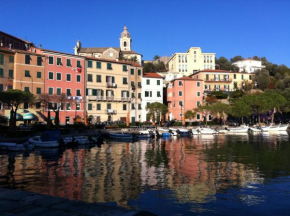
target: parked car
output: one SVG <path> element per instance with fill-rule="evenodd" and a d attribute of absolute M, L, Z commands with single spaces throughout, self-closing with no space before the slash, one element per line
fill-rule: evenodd
<path fill-rule="evenodd" d="M 226 125 L 231 126 L 239 126 L 239 123 L 233 120 L 228 120 L 224 123 L 226 123 Z"/>

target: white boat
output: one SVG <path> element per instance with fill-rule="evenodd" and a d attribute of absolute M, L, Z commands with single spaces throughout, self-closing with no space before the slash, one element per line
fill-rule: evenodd
<path fill-rule="evenodd" d="M 84 145 L 93 143 L 95 141 L 96 143 L 96 140 L 93 140 L 93 137 L 92 140 L 90 140 L 86 137 L 82 136 L 70 136 L 68 137 L 64 137 L 63 140 L 66 145 L 72 143 L 74 143 L 80 145 Z"/>
<path fill-rule="evenodd" d="M 240 133 L 247 133 L 249 129 L 249 127 L 247 126 L 239 126 L 241 127 L 237 127 L 225 128 L 225 130 L 229 131 L 227 132 L 233 134 Z"/>
<path fill-rule="evenodd" d="M 39 147 L 48 148 L 58 147 L 62 144 L 64 144 L 63 141 L 60 131 L 56 130 L 51 130 L 53 131 L 46 131 L 40 136 L 35 136 L 29 139 L 29 143 L 33 144 L 35 147 Z"/>
<path fill-rule="evenodd" d="M 202 128 L 198 128 L 197 131 L 201 134 L 218 134 L 219 132 L 217 129 L 207 128 L 200 127 Z"/>
<path fill-rule="evenodd" d="M 251 132 L 255 132 L 253 133 L 258 132 L 256 133 L 262 132 L 262 130 L 260 126 L 255 126 L 253 127 L 249 127 L 249 131 Z"/>
<path fill-rule="evenodd" d="M 33 149 L 33 146 L 28 144 L 28 142 L 20 144 L 8 142 L 0 142 L 0 150 L 13 151 L 22 151 L 29 150 Z"/>
<path fill-rule="evenodd" d="M 200 135 L 200 131 L 197 129 L 190 129 L 189 132 L 190 133 L 193 135 Z"/>
<path fill-rule="evenodd" d="M 281 125 L 280 123 L 278 130 L 281 131 L 286 131 L 288 128 L 289 124 L 285 125 Z"/>
<path fill-rule="evenodd" d="M 172 135 L 169 130 L 170 129 L 159 128 L 156 132 L 157 136 L 168 137 L 172 136 Z"/>

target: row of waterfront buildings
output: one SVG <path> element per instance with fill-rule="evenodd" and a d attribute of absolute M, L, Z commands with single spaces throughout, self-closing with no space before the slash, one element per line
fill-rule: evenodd
<path fill-rule="evenodd" d="M 190 48 L 187 53 L 176 53 L 168 60 L 168 71 L 164 73 L 143 73 L 142 60 L 142 55 L 131 49 L 131 38 L 130 34 L 125 26 L 120 38 L 120 48 L 109 47 L 83 48 L 79 40 L 74 49 L 74 54 L 60 52 L 37 47 L 32 43 L 0 31 L 0 92 L 9 89 L 19 89 L 23 91 L 28 91 L 39 97 L 44 94 L 51 96 L 51 100 L 45 108 L 40 101 L 35 104 L 24 104 L 18 112 L 18 118 L 27 122 L 36 121 L 45 121 L 49 107 L 60 107 L 60 124 L 71 124 L 77 119 L 83 120 L 87 117 L 93 123 L 105 121 L 124 121 L 137 122 L 150 121 L 146 114 L 146 106 L 151 103 L 158 102 L 167 104 L 169 108 L 168 120 L 181 119 L 185 112 L 203 104 L 207 93 L 214 91 L 222 91 L 229 92 L 243 87 L 244 82 L 252 80 L 252 71 L 247 72 L 242 67 L 241 72 L 215 70 L 215 53 L 202 53 L 200 48 L 194 47 Z M 0 103 L 0 108 L 2 115 L 9 116 L 9 110 Z M 252 60 L 256 69 L 263 67 Z M 195 120 L 201 120 L 199 113 Z M 50 119 L 54 118 L 53 111 Z"/>

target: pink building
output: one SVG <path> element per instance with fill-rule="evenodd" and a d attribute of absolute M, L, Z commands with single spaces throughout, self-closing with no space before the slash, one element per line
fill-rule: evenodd
<path fill-rule="evenodd" d="M 85 116 L 85 58 L 81 56 L 74 55 L 51 50 L 41 49 L 40 51 L 46 56 L 45 63 L 45 93 L 48 93 L 50 95 L 57 95 L 66 94 L 66 100 L 61 103 L 52 103 L 53 106 L 61 106 L 59 115 L 60 119 L 60 124 L 66 124 L 64 123 L 73 124 L 74 122 L 74 118 L 78 117 L 83 120 Z M 51 111 L 51 116 L 53 120 L 54 117 L 54 113 L 55 112 Z M 47 115 L 47 112 L 44 114 Z"/>
<path fill-rule="evenodd" d="M 171 81 L 167 86 L 167 97 L 169 112 L 168 116 L 169 120 L 173 120 L 182 121 L 184 113 L 188 110 L 192 110 L 197 107 L 203 104 L 203 95 L 204 87 L 203 80 L 199 79 L 196 79 L 188 77 L 181 77 L 183 78 L 178 78 Z M 196 114 L 196 121 L 202 120 L 201 114 Z M 188 121 L 190 120 L 185 120 Z"/>

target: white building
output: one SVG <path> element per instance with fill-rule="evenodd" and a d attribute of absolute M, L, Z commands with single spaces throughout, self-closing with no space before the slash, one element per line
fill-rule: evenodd
<path fill-rule="evenodd" d="M 147 115 L 146 106 L 154 102 L 164 103 L 163 102 L 163 77 L 156 73 L 147 73 L 143 75 L 142 80 L 142 113 L 141 117 L 142 121 L 146 121 L 150 119 L 147 119 Z"/>
<path fill-rule="evenodd" d="M 241 72 L 254 73 L 256 70 L 260 70 L 266 67 L 262 65 L 262 61 L 258 60 L 249 59 L 245 59 L 243 60 L 237 61 L 231 64 L 238 66 L 237 67 L 239 68 L 239 72 Z"/>

